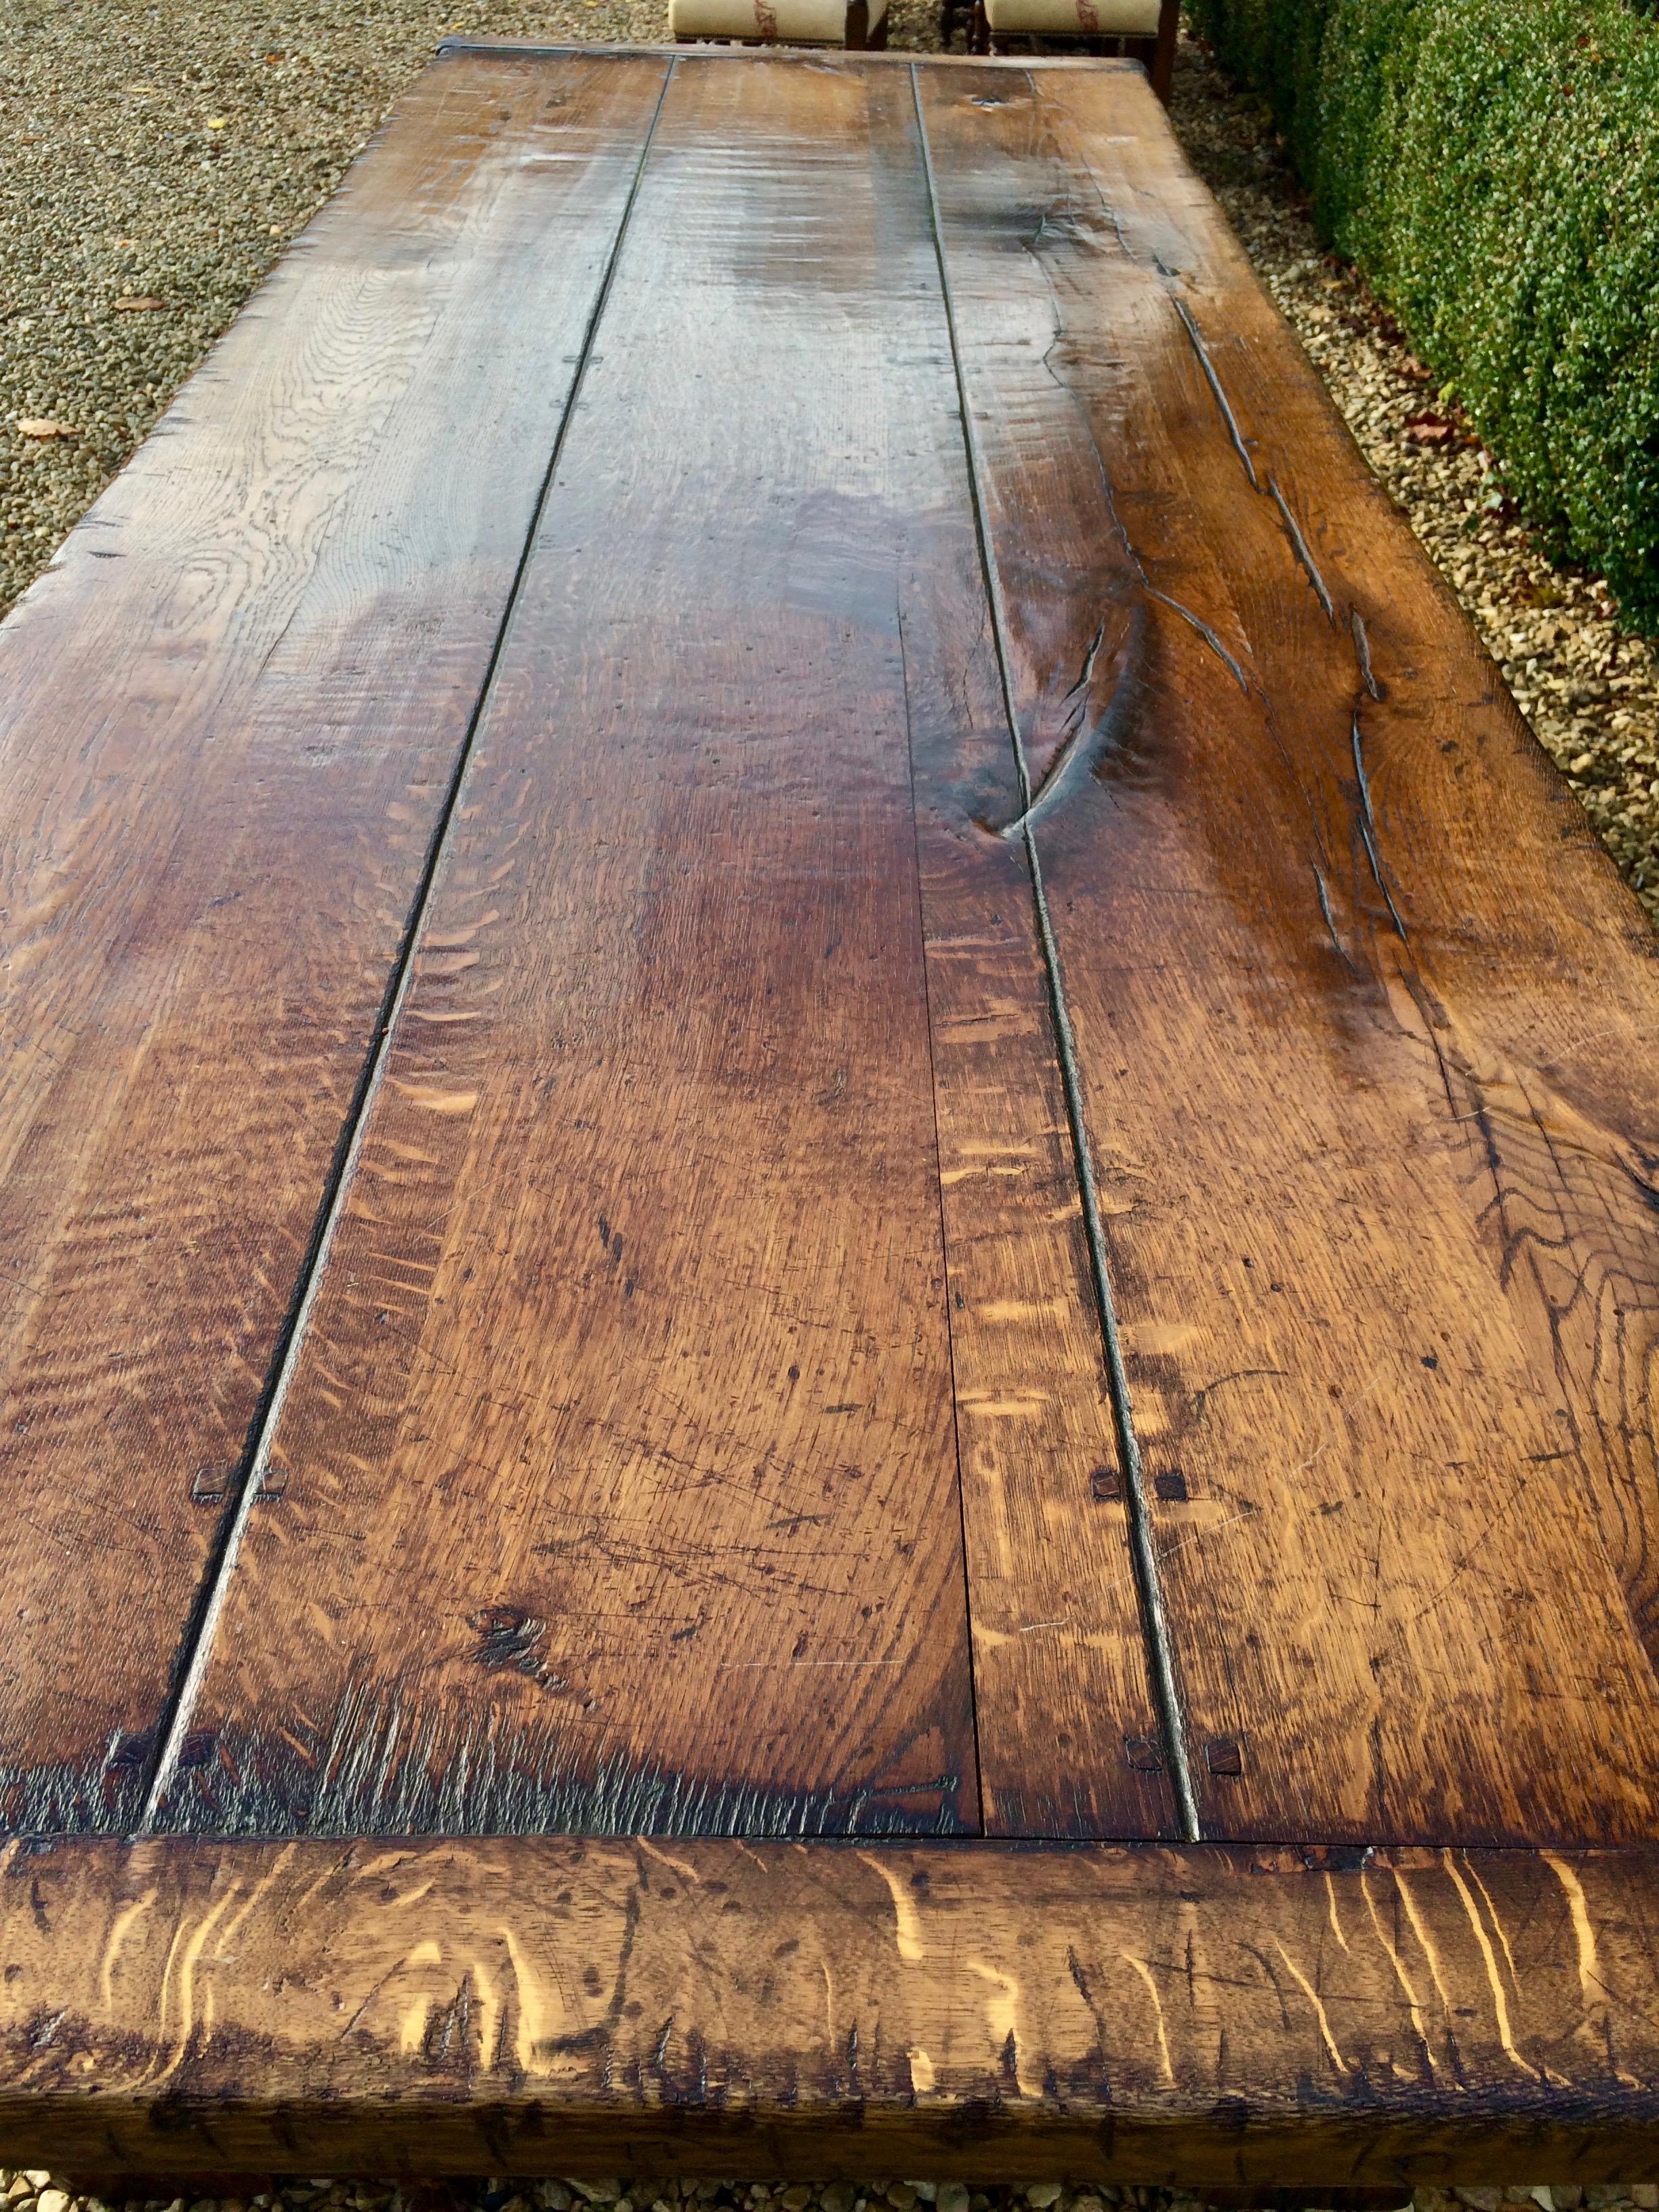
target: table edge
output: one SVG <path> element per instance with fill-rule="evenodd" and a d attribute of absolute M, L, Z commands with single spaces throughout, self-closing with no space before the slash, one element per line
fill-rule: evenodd
<path fill-rule="evenodd" d="M 88 2175 L 663 2172 L 770 2178 L 915 2172 L 1017 2183 L 1064 2173 L 1200 2188 L 1627 2179 L 1659 2159 L 1659 2021 L 1650 2021 L 1659 1849 L 1554 1853 L 848 1840 L 799 1844 L 658 1837 L 378 1839 L 33 1838 L 0 1850 L 0 2161 Z"/>
<path fill-rule="evenodd" d="M 1131 58 L 1096 56 L 993 57 L 871 50 L 855 51 L 818 46 L 793 46 L 780 42 L 740 44 L 703 41 L 681 43 L 556 42 L 476 37 L 462 34 L 447 34 L 434 50 L 434 59 L 582 59 L 597 57 L 674 58 L 686 62 L 728 61 L 780 61 L 852 68 L 907 66 L 1023 72 L 1032 70 L 1083 70 L 1146 76 L 1144 64 Z"/>

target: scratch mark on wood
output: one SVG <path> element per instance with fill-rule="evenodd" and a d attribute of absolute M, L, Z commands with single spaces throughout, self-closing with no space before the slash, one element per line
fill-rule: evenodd
<path fill-rule="evenodd" d="M 1340 2075 L 1347 2075 L 1349 2069 L 1336 2043 L 1323 2001 L 1311 1981 L 1291 1957 L 1281 1941 L 1276 1941 L 1275 1946 L 1285 1966 L 1313 2008 L 1322 2039 L 1333 2065 Z"/>
<path fill-rule="evenodd" d="M 1192 628 L 1225 665 L 1242 691 L 1248 696 L 1251 686 L 1243 669 L 1212 627 L 1191 610 L 1169 595 L 1148 584 L 1146 587 L 1149 596 L 1168 606 Z"/>
<path fill-rule="evenodd" d="M 1458 1867 L 1452 1851 L 1442 1853 L 1443 1862 L 1465 1908 L 1480 1948 L 1492 1992 L 1499 2039 L 1503 2050 L 1514 2064 L 1534 2079 L 1541 2078 L 1538 2071 L 1514 2045 L 1507 1998 L 1495 1953 L 1478 1906 Z"/>
<path fill-rule="evenodd" d="M 1358 1876 L 1359 1889 L 1376 1934 L 1405 1996 L 1412 2027 L 1431 2075 L 1437 2070 L 1437 2063 L 1427 2036 L 1421 2002 L 1396 1946 L 1384 1925 L 1363 1869 Z"/>
<path fill-rule="evenodd" d="M 1383 695 L 1374 673 L 1368 631 L 1362 613 L 1356 608 L 1351 611 L 1351 629 L 1363 686 L 1372 700 L 1380 702 Z"/>
<path fill-rule="evenodd" d="M 1252 489 L 1260 492 L 1261 488 L 1253 459 L 1243 437 L 1237 421 L 1212 361 L 1207 346 L 1186 303 L 1170 289 L 1169 295 L 1182 321 L 1211 388 L 1233 445 L 1243 465 Z"/>
<path fill-rule="evenodd" d="M 1145 1986 L 1153 2008 L 1160 2062 L 1165 2085 L 1172 2087 L 1176 2081 L 1163 2005 L 1155 1978 L 1146 1962 L 1126 1951 L 1117 1954 L 1135 1972 Z"/>
<path fill-rule="evenodd" d="M 908 1965 L 920 1962 L 925 1955 L 921 1930 L 921 1921 L 914 1895 L 902 1879 L 899 1869 L 888 1861 L 861 1852 L 858 1856 L 863 1863 L 878 1875 L 887 1887 L 893 1904 L 896 1923 L 896 1943 L 901 1961 Z"/>
<path fill-rule="evenodd" d="M 1577 1962 L 1581 1990 L 1587 2008 L 1605 1999 L 1607 1993 L 1600 1976 L 1595 1935 L 1582 1881 L 1568 1861 L 1547 1849 L 1539 1854 L 1559 1882 L 1566 1897 L 1577 1949 Z"/>
<path fill-rule="evenodd" d="M 1307 574 L 1328 621 L 1334 626 L 1335 617 L 1332 599 L 1300 527 L 1275 478 L 1269 477 L 1268 489 L 1277 507 L 1297 559 Z"/>
<path fill-rule="evenodd" d="M 100 1993 L 106 2007 L 112 2007 L 113 2001 L 112 1979 L 122 1945 L 129 1931 L 139 1919 L 153 1908 L 159 1893 L 153 1885 L 139 1899 L 118 1910 L 111 1925 L 100 1968 Z"/>

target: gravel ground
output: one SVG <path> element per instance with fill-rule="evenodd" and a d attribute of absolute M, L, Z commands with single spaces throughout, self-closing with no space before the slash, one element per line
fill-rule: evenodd
<path fill-rule="evenodd" d="M 443 32 L 654 40 L 666 35 L 662 0 L 475 0 L 463 13 L 428 0 L 216 0 L 211 12 L 165 0 L 11 0 L 0 29 L 0 609 L 24 587 L 350 160 Z M 1571 776 L 1623 871 L 1659 911 L 1659 661 L 1645 643 L 1620 633 L 1615 609 L 1599 580 L 1552 568 L 1497 490 L 1488 457 L 1410 356 L 1389 319 L 1352 275 L 1324 258 L 1269 135 L 1194 45 L 1184 42 L 1176 77 L 1176 125 L 1380 474 L 1480 629 L 1543 740 Z M 589 2203 L 622 2212 L 1184 2212 L 1199 2200 L 1163 2191 L 1041 2187 L 971 2193 L 959 2184 L 844 2182 L 781 2189 L 713 2183 L 482 2183 L 406 2189 L 308 2180 L 243 2200 L 133 2200 L 128 2212 L 578 2212 Z M 1659 2212 L 1659 2186 L 1418 2191 L 1418 2212 Z M 0 2172 L 0 2195 L 13 2212 L 94 2212 L 97 2204 L 39 2172 Z M 896 0 L 892 42 L 923 49 L 936 44 L 930 0 Z"/>

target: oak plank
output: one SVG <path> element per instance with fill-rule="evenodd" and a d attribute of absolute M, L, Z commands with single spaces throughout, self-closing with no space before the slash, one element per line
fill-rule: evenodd
<path fill-rule="evenodd" d="M 926 386 L 895 379 L 897 331 L 888 339 L 880 387 L 895 450 L 927 430 L 930 458 L 908 489 L 915 510 L 902 588 L 902 669 L 924 929 L 940 1205 L 947 1261 L 951 1355 L 973 1658 L 982 1824 L 989 1835 L 1144 1837 L 1181 1832 L 1146 1655 L 1129 1536 L 1128 1510 L 1029 864 L 1023 843 L 998 834 L 1025 803 L 987 600 L 923 147 L 914 118 L 880 185 L 886 205 L 909 209 L 916 262 L 906 270 L 886 245 L 880 289 L 914 292 L 939 366 Z"/>
<path fill-rule="evenodd" d="M 889 256 L 917 258 L 927 235 L 878 189 L 912 112 L 904 77 L 806 73 L 745 60 L 675 76 L 430 901 L 413 974 L 270 1459 L 281 1500 L 254 1510 L 191 1726 L 215 1756 L 176 1773 L 167 1820 L 242 1828 L 810 1832 L 978 1826 L 924 964 L 899 625 L 912 402 L 949 374 L 910 295 L 887 288 Z"/>
<path fill-rule="evenodd" d="M 1192 311 L 1261 481 L 1279 484 L 1335 608 L 1360 616 L 1371 673 L 1388 702 L 1386 718 L 1362 703 L 1380 853 L 1395 872 L 1396 896 L 1415 903 L 1419 875 L 1456 884 L 1458 927 L 1431 906 L 1413 930 L 1412 987 L 1428 1001 L 1473 1188 L 1485 1190 L 1490 1240 L 1540 1371 L 1554 1377 L 1590 1482 L 1606 1543 L 1648 1653 L 1659 1659 L 1659 1442 L 1652 1382 L 1659 1351 L 1659 1257 L 1654 1231 L 1659 944 L 1565 784 L 1512 709 L 1498 675 L 1437 574 L 1401 530 L 1372 531 L 1388 501 L 1366 475 L 1347 489 L 1352 449 L 1316 378 L 1296 356 L 1283 360 L 1274 318 L 1227 226 L 1167 142 L 1148 136 L 1127 170 L 1107 148 L 1095 163 L 1106 190 L 1127 184 L 1125 226 L 1136 251 L 1164 258 L 1189 291 Z M 1410 766 L 1402 775 L 1392 756 L 1398 742 Z"/>
<path fill-rule="evenodd" d="M 1022 806 L 999 685 L 982 703 L 982 742 L 964 744 L 962 683 L 916 684 L 916 627 L 906 621 L 943 1216 L 949 1265 L 951 1348 L 973 1649 L 975 1705 L 984 1829 L 994 1836 L 1177 1835 L 1181 1828 L 1147 1666 L 1120 1458 L 1025 853 L 983 826 L 1014 819 Z"/>
<path fill-rule="evenodd" d="M 532 563 L 392 1058 L 274 1455 L 283 1500 L 256 1516 L 191 1729 L 224 1757 L 181 1777 L 167 1818 L 210 1826 L 713 1827 L 975 1824 L 957 1523 L 966 1519 L 988 1812 L 995 1826 L 1152 1834 L 1170 1823 L 1119 1495 L 1090 1480 L 1113 1460 L 1112 1424 L 1024 857 L 982 826 L 1020 805 L 986 606 L 909 83 L 890 74 L 763 70 L 746 59 L 672 90 L 582 409 Z M 618 456 L 613 424 L 649 416 L 674 457 L 647 483 Z M 664 629 L 657 576 L 699 561 L 694 622 Z M 793 244 L 834 209 L 821 294 L 803 293 Z M 359 1284 L 433 1280 L 363 1328 Z M 284 1622 L 307 1606 L 322 1634 L 295 1667 Z M 735 531 L 726 486 L 759 479 L 766 498 Z M 438 1093 L 467 1109 L 446 1148 L 424 1104 Z M 728 239 L 791 240 L 746 246 L 741 289 L 726 274 Z M 789 166 L 751 181 L 752 149 L 781 147 Z M 696 313 L 695 349 L 651 347 Z M 641 734 L 629 750 L 609 716 L 622 696 Z M 811 369 L 835 345 L 830 411 Z M 498 927 L 471 921 L 484 883 Z M 619 555 L 595 561 L 601 515 Z"/>
<path fill-rule="evenodd" d="M 0 2157 L 112 2176 L 320 2167 L 335 2173 L 653 2172 L 774 2177 L 907 2171 L 1021 2183 L 1058 2175 L 1188 2188 L 1521 2181 L 1538 2172 L 1585 2184 L 1650 2171 L 1659 2148 L 1659 2037 L 1652 2020 L 1659 1881 L 1655 1854 L 1253 1851 L 1248 1849 L 523 1838 L 357 1843 L 89 1838 L 7 1848 L 0 1881 Z"/>
<path fill-rule="evenodd" d="M 1653 942 L 1456 611 L 1376 488 L 1180 155 L 1146 89 L 1127 77 L 1079 74 L 921 80 L 1019 710 L 1042 793 L 1033 818 L 1073 1019 L 1152 1534 L 1205 1832 L 1330 1841 L 1635 1840 L 1652 1832 L 1659 1722 L 1644 1619 L 1654 1243 Z M 1613 1435 L 1627 1453 L 1614 1486 L 1595 1439 Z"/>
<path fill-rule="evenodd" d="M 532 518 L 579 348 L 666 65 L 644 59 L 568 65 L 555 88 L 534 64 L 455 60 L 429 74 L 0 631 L 0 931 L 7 987 L 0 1027 L 7 1078 L 0 1100 L 0 1457 L 9 1506 L 0 1527 L 0 1815 L 10 1827 L 128 1825 L 137 1816 L 176 1651 L 234 1497 L 244 1454 Z"/>

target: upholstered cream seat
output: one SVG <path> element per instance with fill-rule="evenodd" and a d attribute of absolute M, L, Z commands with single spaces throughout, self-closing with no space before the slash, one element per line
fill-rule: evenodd
<path fill-rule="evenodd" d="M 671 0 L 670 20 L 672 33 L 679 41 L 706 39 L 780 44 L 832 44 L 854 49 L 886 46 L 888 0 Z"/>
<path fill-rule="evenodd" d="M 1045 36 L 1155 38 L 1158 33 L 1161 0 L 984 0 L 984 13 L 991 35 L 1034 34 Z"/>

